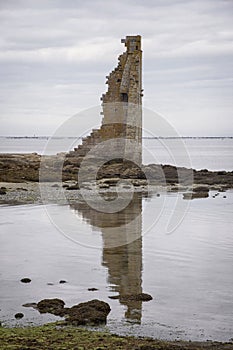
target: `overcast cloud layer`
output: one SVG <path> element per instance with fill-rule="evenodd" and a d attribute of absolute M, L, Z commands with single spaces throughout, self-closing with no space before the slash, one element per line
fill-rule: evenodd
<path fill-rule="evenodd" d="M 178 131 L 182 135 L 233 135 L 232 115 L 233 111 L 233 0 L 121 0 L 115 1 L 95 0 L 26 0 L 10 1 L 0 0 L 0 70 L 1 74 L 0 87 L 1 91 L 0 100 L 1 135 L 51 135 L 62 122 L 79 111 L 99 104 L 102 93 L 106 90 L 105 77 L 116 65 L 118 56 L 125 48 L 119 41 L 127 35 L 141 34 L 143 39 L 143 49 L 144 105 L 162 114 Z"/>

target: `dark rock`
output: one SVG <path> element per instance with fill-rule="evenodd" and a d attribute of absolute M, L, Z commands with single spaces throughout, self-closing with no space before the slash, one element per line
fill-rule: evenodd
<path fill-rule="evenodd" d="M 67 310 L 68 314 L 68 317 L 66 317 L 66 322 L 67 324 L 78 325 L 94 325 L 105 324 L 107 319 L 107 316 L 111 310 L 110 305 L 105 302 L 95 299 L 97 300 L 92 300 L 87 302 L 76 305 Z"/>
<path fill-rule="evenodd" d="M 25 307 L 28 307 L 37 308 L 37 303 L 26 303 L 21 306 Z"/>
<path fill-rule="evenodd" d="M 88 288 L 88 291 L 97 291 L 99 289 L 95 288 Z"/>
<path fill-rule="evenodd" d="M 145 293 L 141 293 L 139 294 L 132 294 L 124 295 L 120 295 L 120 300 L 123 301 L 149 301 L 153 299 L 153 297 L 149 294 Z"/>
<path fill-rule="evenodd" d="M 80 189 L 78 184 L 74 184 L 76 185 L 71 185 L 67 187 L 66 186 L 66 190 L 79 190 Z"/>
<path fill-rule="evenodd" d="M 198 186 L 193 188 L 193 192 L 208 192 L 209 190 L 210 189 L 206 186 Z"/>
<path fill-rule="evenodd" d="M 0 195 L 5 195 L 6 194 L 6 190 L 5 190 L 1 188 L 0 191 Z"/>
<path fill-rule="evenodd" d="M 141 293 L 139 294 L 131 294 L 121 295 L 113 296 L 109 296 L 110 299 L 120 299 L 122 301 L 149 301 L 153 299 L 154 298 L 150 295 L 146 293 Z"/>
<path fill-rule="evenodd" d="M 64 305 L 65 305 L 64 301 L 60 299 L 55 298 L 53 299 L 44 299 L 39 302 L 38 301 L 37 308 L 40 313 L 50 313 L 56 315 L 63 316 L 64 314 Z"/>
<path fill-rule="evenodd" d="M 67 184 L 62 185 L 63 188 L 68 188 L 70 186 Z"/>
<path fill-rule="evenodd" d="M 59 188 L 59 185 L 58 184 L 54 184 L 50 187 L 57 188 Z"/>
<path fill-rule="evenodd" d="M 52 286 L 50 285 L 55 285 L 53 283 L 49 282 L 46 284 Z"/>
<path fill-rule="evenodd" d="M 16 313 L 14 317 L 17 319 L 20 319 L 24 317 L 24 314 L 22 313 Z"/>
<path fill-rule="evenodd" d="M 109 298 L 115 300 L 120 298 L 120 296 L 119 295 L 115 295 L 113 296 L 109 296 Z"/>
<path fill-rule="evenodd" d="M 208 198 L 209 196 L 209 192 L 205 191 L 206 192 L 191 192 L 183 193 L 183 199 L 185 200 L 189 199 L 190 201 L 190 199 L 203 198 Z"/>
<path fill-rule="evenodd" d="M 223 198 L 226 198 L 226 195 L 224 195 Z"/>
<path fill-rule="evenodd" d="M 64 284 L 68 282 L 64 280 L 60 280 L 59 282 L 60 284 Z"/>
<path fill-rule="evenodd" d="M 21 281 L 23 283 L 30 283 L 31 281 L 31 279 L 29 278 L 22 278 Z"/>

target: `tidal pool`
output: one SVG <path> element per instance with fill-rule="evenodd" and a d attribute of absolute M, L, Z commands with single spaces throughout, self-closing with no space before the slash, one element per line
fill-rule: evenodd
<path fill-rule="evenodd" d="M 0 320 L 4 325 L 15 325 L 41 324 L 59 318 L 48 314 L 42 315 L 35 309 L 22 307 L 24 303 L 35 302 L 45 298 L 62 298 L 68 307 L 92 299 L 100 299 L 109 303 L 112 310 L 108 317 L 106 328 L 115 333 L 147 336 L 164 339 L 212 340 L 227 341 L 233 337 L 233 248 L 232 219 L 233 191 L 228 191 L 213 198 L 214 192 L 210 192 L 209 198 L 187 201 L 183 201 L 181 193 L 163 193 L 144 198 L 139 194 L 135 194 L 129 205 L 121 211 L 110 213 L 101 212 L 80 201 L 71 205 L 24 205 L 0 207 L 0 263 L 1 278 L 0 291 L 1 304 Z M 152 294 L 153 300 L 148 302 L 134 301 L 127 301 L 122 297 L 126 294 L 138 294 L 142 292 Z M 25 316 L 20 320 L 15 320 L 14 315 L 21 311 Z M 19 282 L 23 277 L 29 277 L 32 281 L 27 284 Z M 113 300 L 108 297 L 119 295 L 119 299 Z M 173 227 L 168 230 L 168 221 Z M 87 291 L 95 287 L 98 291 Z M 67 283 L 59 284 L 64 279 Z"/>

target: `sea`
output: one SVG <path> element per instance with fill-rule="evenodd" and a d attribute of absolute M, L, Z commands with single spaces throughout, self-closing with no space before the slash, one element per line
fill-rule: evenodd
<path fill-rule="evenodd" d="M 119 205 L 117 210 L 96 210 L 94 200 L 88 201 L 88 193 L 84 202 L 77 194 L 77 201 L 70 204 L 48 203 L 40 205 L 27 204 L 21 205 L 0 205 L 0 251 L 1 301 L 0 320 L 3 325 L 12 326 L 36 325 L 61 319 L 48 314 L 41 315 L 37 310 L 22 306 L 27 303 L 37 302 L 45 298 L 60 298 L 69 306 L 93 299 L 99 299 L 110 303 L 111 310 L 106 324 L 97 328 L 123 335 L 133 335 L 172 340 L 203 340 L 231 341 L 233 336 L 233 221 L 232 217 L 233 201 L 233 190 L 220 191 L 211 189 L 208 198 L 184 200 L 181 192 L 169 192 L 159 188 L 154 192 L 149 194 L 133 193 L 130 203 Z M 200 138 L 160 139 L 143 139 L 143 150 L 144 163 L 172 164 L 200 169 L 233 171 L 232 153 L 233 149 L 233 138 Z M 71 149 L 78 140 L 58 140 L 53 143 L 54 148 L 48 146 L 49 138 L 2 138 L 0 140 L 0 153 L 26 153 L 53 154 Z M 146 293 L 152 296 L 152 301 L 128 300 L 125 296 Z M 104 197 L 110 209 L 114 203 L 115 197 Z M 25 316 L 17 321 L 14 316 L 17 312 L 22 312 Z M 31 278 L 31 283 L 25 284 L 19 281 L 25 277 Z M 59 283 L 62 279 L 68 283 Z"/>
<path fill-rule="evenodd" d="M 187 167 L 192 167 L 196 169 L 220 170 L 233 171 L 233 137 L 186 137 L 180 138 L 169 137 L 165 138 L 143 138 L 143 164 L 153 163 L 162 164 L 168 164 Z M 31 153 L 35 152 L 39 154 L 53 154 L 70 151 L 76 146 L 81 143 L 81 138 L 67 137 L 54 137 L 45 136 L 41 137 L 0 137 L 0 153 Z"/>

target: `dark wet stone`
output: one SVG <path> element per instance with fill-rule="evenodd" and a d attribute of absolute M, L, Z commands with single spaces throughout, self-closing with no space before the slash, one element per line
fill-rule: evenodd
<path fill-rule="evenodd" d="M 120 296 L 120 300 L 125 301 L 149 301 L 153 299 L 153 297 L 149 294 L 145 293 L 141 293 L 139 294 L 134 294 L 124 295 Z"/>
<path fill-rule="evenodd" d="M 66 322 L 67 324 L 78 325 L 94 325 L 105 324 L 107 320 L 107 316 L 111 310 L 110 305 L 105 302 L 96 299 L 87 302 L 76 305 L 67 310 L 68 314 L 68 317 L 66 317 Z"/>
<path fill-rule="evenodd" d="M 129 294 L 123 295 L 109 296 L 110 299 L 120 299 L 122 301 L 149 301 L 153 299 L 154 298 L 150 295 L 146 293 L 142 293 L 138 294 Z"/>
<path fill-rule="evenodd" d="M 210 189 L 206 186 L 198 186 L 193 188 L 193 192 L 208 192 L 209 190 Z"/>
<path fill-rule="evenodd" d="M 71 185 L 67 187 L 66 186 L 66 190 L 79 190 L 79 185 L 77 184 L 75 185 Z"/>
<path fill-rule="evenodd" d="M 88 288 L 88 291 L 97 291 L 99 289 L 95 288 Z"/>
<path fill-rule="evenodd" d="M 209 196 L 209 192 L 205 191 L 206 192 L 191 192 L 183 193 L 183 199 L 189 199 L 204 198 L 208 198 Z"/>
<path fill-rule="evenodd" d="M 65 303 L 63 300 L 56 298 L 52 299 L 44 299 L 39 302 L 38 301 L 37 308 L 40 313 L 50 313 L 56 315 L 63 316 L 64 314 L 64 307 Z"/>
<path fill-rule="evenodd" d="M 5 195 L 6 194 L 6 190 L 1 188 L 0 189 L 0 195 Z"/>
<path fill-rule="evenodd" d="M 68 282 L 64 280 L 60 280 L 59 282 L 60 284 L 64 284 Z"/>
<path fill-rule="evenodd" d="M 29 278 L 22 278 L 21 281 L 23 283 L 30 283 L 31 281 L 31 279 Z"/>
<path fill-rule="evenodd" d="M 49 282 L 46 284 L 51 286 L 54 285 L 53 283 Z"/>
<path fill-rule="evenodd" d="M 25 307 L 30 307 L 37 308 L 37 303 L 26 303 L 21 306 Z"/>
<path fill-rule="evenodd" d="M 22 313 L 16 313 L 14 317 L 17 319 L 20 319 L 24 317 L 24 314 Z"/>
<path fill-rule="evenodd" d="M 121 297 L 119 295 L 115 295 L 113 296 L 109 296 L 109 298 L 115 300 L 115 299 L 119 299 Z"/>
<path fill-rule="evenodd" d="M 59 185 L 58 184 L 54 184 L 50 187 L 57 188 L 59 188 Z"/>
<path fill-rule="evenodd" d="M 62 185 L 63 188 L 68 188 L 70 186 L 67 184 Z"/>
<path fill-rule="evenodd" d="M 226 198 L 225 194 L 223 197 L 224 198 Z"/>

